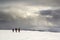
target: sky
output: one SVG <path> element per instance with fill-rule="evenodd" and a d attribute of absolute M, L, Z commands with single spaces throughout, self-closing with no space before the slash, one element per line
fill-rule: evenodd
<path fill-rule="evenodd" d="M 59 3 L 60 5 L 60 0 L 0 0 L 0 3 L 5 4 L 6 2 L 6 4 L 10 3 L 10 4 L 15 2 L 16 3 L 24 3 L 25 4 L 26 3 L 28 5 L 33 5 L 31 6 L 37 5 L 41 6 L 39 5 L 47 6 L 58 6 L 56 7 L 60 6 Z"/>
<path fill-rule="evenodd" d="M 60 28 L 60 0 L 0 0 L 0 29 L 10 29 L 20 27 L 22 29 L 31 29 L 40 30 L 40 29 L 42 30 L 45 29 L 43 30 L 47 29 L 51 28 L 49 29 L 54 28 L 52 29 L 56 28 Z"/>

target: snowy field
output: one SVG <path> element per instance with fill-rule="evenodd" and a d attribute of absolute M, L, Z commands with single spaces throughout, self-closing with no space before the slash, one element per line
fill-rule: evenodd
<path fill-rule="evenodd" d="M 60 40 L 60 33 L 50 32 L 45 32 L 33 31 L 25 31 L 21 30 L 20 34 L 19 32 L 15 33 L 17 32 L 13 32 L 10 30 L 0 30 L 0 40 Z"/>

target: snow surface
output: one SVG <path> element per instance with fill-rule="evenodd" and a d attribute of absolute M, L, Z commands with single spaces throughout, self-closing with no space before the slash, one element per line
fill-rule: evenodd
<path fill-rule="evenodd" d="M 10 30 L 0 30 L 0 40 L 60 40 L 60 33 L 52 32 L 45 32 L 33 31 L 27 31 L 21 30 L 20 34 L 19 32 L 15 33 L 17 32 L 13 32 Z"/>

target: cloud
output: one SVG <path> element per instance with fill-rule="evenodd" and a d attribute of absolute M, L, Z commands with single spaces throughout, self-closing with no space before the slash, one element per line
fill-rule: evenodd
<path fill-rule="evenodd" d="M 40 14 L 47 19 L 47 21 L 51 22 L 51 23 L 55 25 L 53 26 L 59 27 L 60 25 L 60 9 L 56 8 L 58 9 L 51 10 L 53 9 L 49 10 L 44 10 L 40 11 Z"/>
<path fill-rule="evenodd" d="M 21 4 L 22 3 L 26 3 L 27 5 L 38 6 L 36 5 L 48 6 L 56 7 L 60 6 L 59 3 L 60 5 L 60 0 L 0 0 L 0 3 L 3 4 L 11 4 L 16 3 L 14 4 L 18 3 Z"/>
<path fill-rule="evenodd" d="M 40 13 L 42 15 L 51 15 L 52 14 L 52 10 L 41 10 Z"/>
<path fill-rule="evenodd" d="M 21 29 L 33 29 L 37 30 L 51 28 L 56 26 L 60 26 L 60 21 L 59 23 L 60 19 L 60 11 L 59 6 L 60 8 L 60 4 L 59 0 L 58 1 L 56 0 L 36 0 L 38 1 L 34 0 L 11 0 L 13 1 L 9 0 L 0 0 L 0 29 L 7 28 L 21 27 Z"/>
<path fill-rule="evenodd" d="M 45 30 L 45 29 L 50 28 L 47 26 L 51 26 L 55 25 L 50 22 L 49 21 L 47 25 L 47 21 L 44 16 L 43 18 L 43 15 L 39 14 L 38 9 L 39 11 L 39 7 L 29 6 L 16 6 L 18 7 L 12 6 L 8 6 L 10 7 L 1 7 L 0 13 L 1 17 L 0 15 L 0 21 L 3 21 L 1 22 L 0 23 L 0 29 L 5 29 L 3 28 L 9 29 L 17 27 L 20 27 L 22 29 L 31 29 L 40 30 L 41 28 Z M 42 7 L 45 8 L 46 10 L 47 6 L 46 8 L 44 7 Z M 40 6 L 40 8 L 41 8 L 41 7 Z M 4 21 L 5 21 L 5 22 L 4 23 Z M 1 23 L 2 23 L 2 24 L 1 25 Z"/>

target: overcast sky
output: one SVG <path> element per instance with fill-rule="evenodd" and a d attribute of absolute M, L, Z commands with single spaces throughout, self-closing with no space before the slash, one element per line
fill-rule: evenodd
<path fill-rule="evenodd" d="M 23 29 L 25 28 L 26 30 L 26 28 L 31 29 L 45 29 L 49 27 L 51 28 L 56 26 L 59 27 L 60 25 L 60 0 L 0 0 L 0 29 L 7 28 L 20 27 Z"/>
<path fill-rule="evenodd" d="M 60 6 L 60 0 L 0 0 L 1 5 L 2 4 L 6 4 L 4 3 L 8 4 L 11 3 L 9 4 L 14 3 L 26 3 L 28 5 L 33 5 L 34 7 L 34 5 L 38 6 L 36 5 L 48 6 L 55 6 L 53 7 L 58 6 L 56 7 Z"/>

